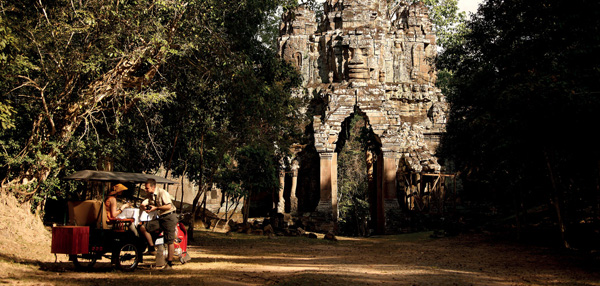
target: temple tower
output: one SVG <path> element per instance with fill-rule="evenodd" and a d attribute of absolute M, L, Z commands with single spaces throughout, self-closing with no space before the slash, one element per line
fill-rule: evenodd
<path fill-rule="evenodd" d="M 335 151 L 343 121 L 353 113 L 356 107 L 367 116 L 367 123 L 381 143 L 381 152 L 378 156 L 377 183 L 377 232 L 385 232 L 387 213 L 400 208 L 398 197 L 398 172 L 440 172 L 440 167 L 434 154 L 440 136 L 444 131 L 448 106 L 440 90 L 435 86 L 436 74 L 432 61 L 436 54 L 435 36 L 428 15 L 428 10 L 422 3 L 410 4 L 402 2 L 389 8 L 386 0 L 328 0 L 324 5 L 324 14 L 321 23 L 317 24 L 315 12 L 303 6 L 284 14 L 280 30 L 279 49 L 280 56 L 296 65 L 303 75 L 303 87 L 301 91 L 323 103 L 322 113 L 313 117 L 314 146 L 319 154 L 320 166 L 320 200 L 316 210 L 333 221 L 337 220 L 337 155 Z"/>

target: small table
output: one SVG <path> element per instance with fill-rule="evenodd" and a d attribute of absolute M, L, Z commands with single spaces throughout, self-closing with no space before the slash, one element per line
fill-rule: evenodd
<path fill-rule="evenodd" d="M 126 208 L 122 210 L 122 211 L 116 218 L 120 219 L 133 218 L 134 220 L 134 225 L 136 225 L 139 223 L 140 219 L 140 209 L 138 208 Z"/>
<path fill-rule="evenodd" d="M 149 213 L 142 211 L 139 217 L 139 220 L 143 222 L 148 221 L 150 221 L 158 218 L 158 211 L 153 211 Z"/>
<path fill-rule="evenodd" d="M 133 218 L 134 220 L 134 225 L 138 225 L 141 222 L 149 221 L 157 218 L 157 211 L 155 211 L 148 213 L 144 211 L 142 211 L 138 208 L 126 208 L 115 218 L 122 219 L 129 218 Z"/>

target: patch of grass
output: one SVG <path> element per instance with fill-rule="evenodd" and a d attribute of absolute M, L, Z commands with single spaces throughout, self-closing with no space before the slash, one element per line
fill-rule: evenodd
<path fill-rule="evenodd" d="M 276 246 L 287 246 L 291 245 L 310 246 L 322 245 L 351 247 L 368 244 L 385 242 L 402 243 L 420 243 L 435 240 L 430 236 L 434 233 L 432 231 L 412 233 L 396 235 L 386 235 L 374 236 L 367 238 L 354 238 L 348 239 L 340 236 L 338 241 L 332 241 L 323 239 L 323 235 L 319 235 L 317 239 L 298 236 L 296 237 L 280 236 L 270 239 L 267 236 L 238 233 L 231 233 L 229 234 L 199 230 L 194 232 L 195 241 L 188 244 L 205 247 L 228 245 L 232 245 L 240 247 L 251 247 L 257 244 Z"/>

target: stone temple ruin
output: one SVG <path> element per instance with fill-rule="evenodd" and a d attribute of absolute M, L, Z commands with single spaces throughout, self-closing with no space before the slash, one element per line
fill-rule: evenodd
<path fill-rule="evenodd" d="M 427 9 L 422 3 L 411 4 L 400 2 L 391 8 L 386 0 L 326 0 L 322 21 L 317 22 L 316 13 L 304 6 L 284 13 L 280 30 L 279 51 L 282 58 L 293 63 L 300 70 L 303 77 L 303 86 L 299 93 L 319 99 L 321 112 L 313 117 L 314 147 L 319 157 L 319 201 L 314 212 L 321 215 L 326 223 L 322 224 L 322 230 L 332 230 L 337 219 L 337 157 L 336 148 L 344 120 L 357 110 L 363 114 L 380 144 L 380 150 L 368 164 L 372 191 L 372 216 L 376 225 L 371 227 L 382 233 L 393 223 L 385 219 L 391 211 L 414 207 L 415 201 L 411 197 L 419 180 L 423 175 L 440 173 L 441 168 L 434 155 L 440 136 L 444 131 L 448 106 L 440 90 L 435 86 L 436 74 L 432 61 L 436 54 L 436 39 Z M 291 167 L 293 173 L 292 190 L 289 199 L 292 213 L 297 212 L 298 202 L 296 191 L 298 170 L 304 162 L 297 159 Z M 279 196 L 278 212 L 283 213 L 285 200 L 282 187 Z"/>

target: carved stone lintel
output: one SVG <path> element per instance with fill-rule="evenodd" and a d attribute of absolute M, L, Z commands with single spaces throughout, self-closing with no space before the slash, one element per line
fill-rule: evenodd
<path fill-rule="evenodd" d="M 326 159 L 331 160 L 333 156 L 334 152 L 321 152 L 320 151 L 319 156 L 322 159 Z"/>

